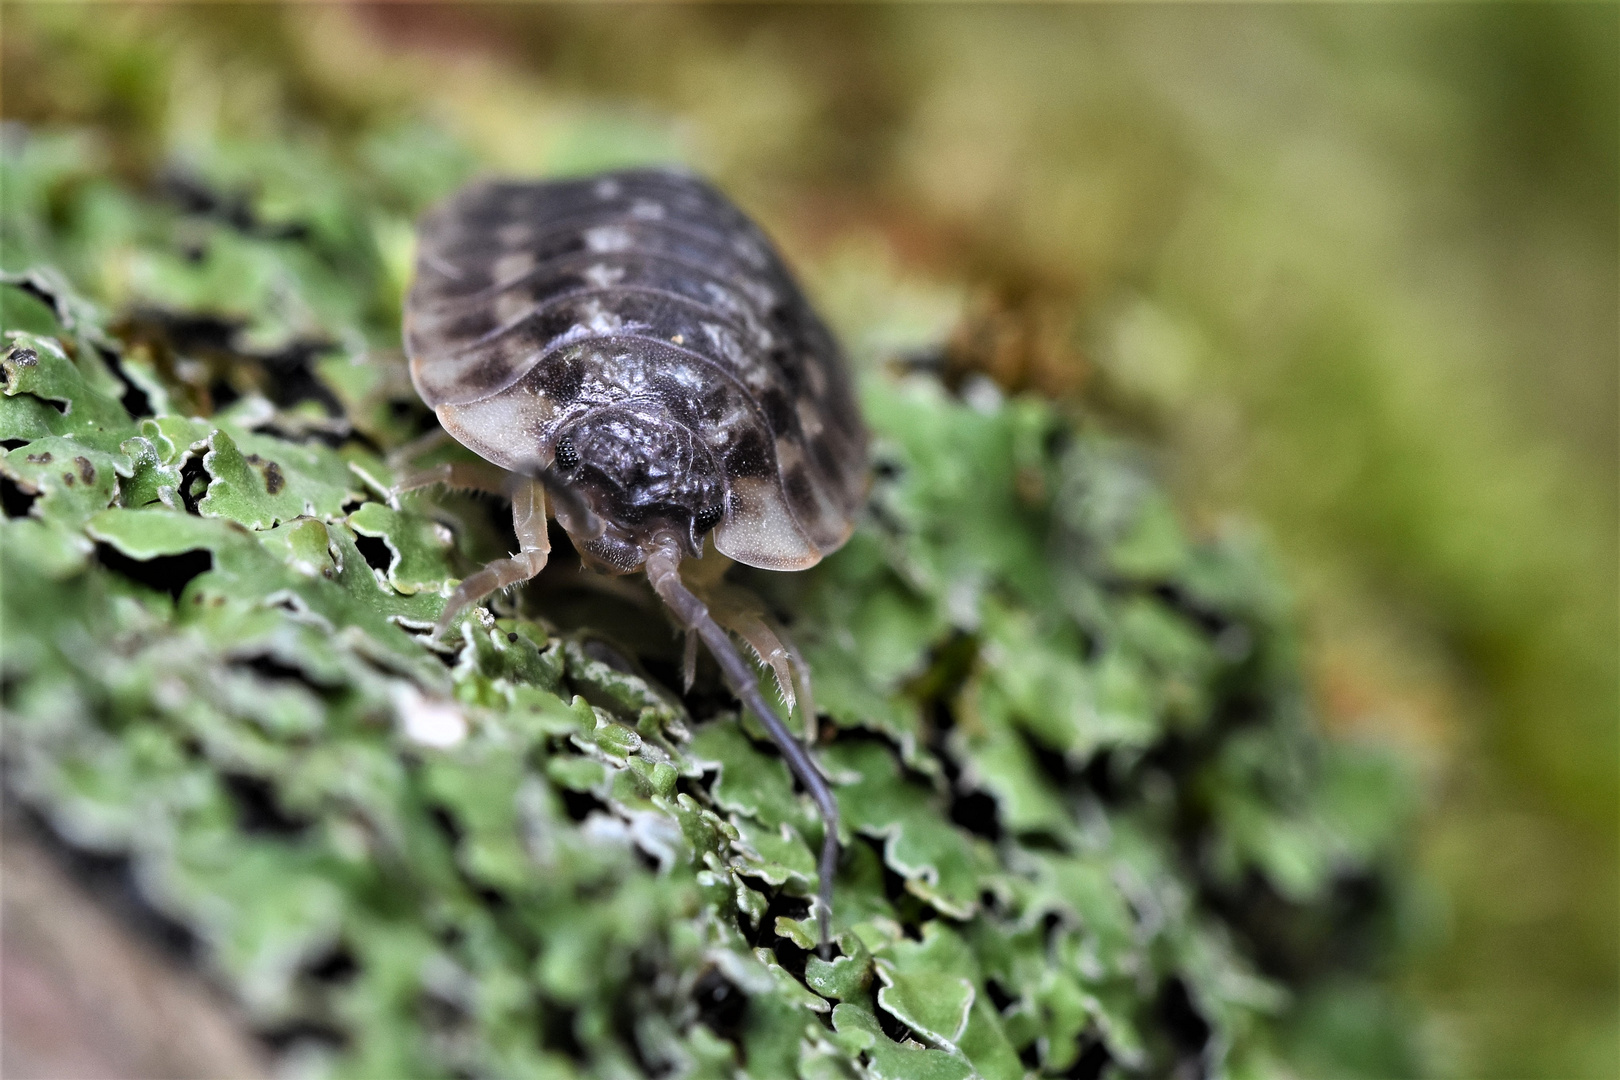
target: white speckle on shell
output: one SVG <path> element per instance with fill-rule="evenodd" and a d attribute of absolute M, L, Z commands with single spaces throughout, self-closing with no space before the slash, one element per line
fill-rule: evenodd
<path fill-rule="evenodd" d="M 530 225 L 526 222 L 519 220 L 502 225 L 497 231 L 496 236 L 501 247 L 512 248 L 527 244 L 532 238 L 533 233 Z"/>
<path fill-rule="evenodd" d="M 759 365 L 751 363 L 736 335 L 727 327 L 705 321 L 701 326 L 714 351 L 730 363 L 734 371 L 752 375 Z"/>
<path fill-rule="evenodd" d="M 751 313 L 746 308 L 729 289 L 715 281 L 703 281 L 703 290 L 713 305 L 726 314 L 742 319 L 747 319 Z"/>
<path fill-rule="evenodd" d="M 533 304 L 525 289 L 510 289 L 499 294 L 494 301 L 494 314 L 499 323 L 504 326 L 528 317 L 533 312 Z"/>
<path fill-rule="evenodd" d="M 617 313 L 608 309 L 597 299 L 582 307 L 582 312 L 586 317 L 583 322 L 570 329 L 570 337 L 577 332 L 580 336 L 616 334 L 625 330 L 625 322 Z"/>
<path fill-rule="evenodd" d="M 582 276 L 595 287 L 605 289 L 609 288 L 618 283 L 625 275 L 624 267 L 612 267 L 602 264 L 594 264 L 583 271 Z"/>
<path fill-rule="evenodd" d="M 619 225 L 605 225 L 585 230 L 584 237 L 587 248 L 593 252 L 616 252 L 629 250 L 635 241 L 628 230 Z"/>
<path fill-rule="evenodd" d="M 809 438 L 819 437 L 824 428 L 824 424 L 819 412 L 813 403 L 807 400 L 801 400 L 796 407 L 796 411 L 804 437 Z"/>
<path fill-rule="evenodd" d="M 776 439 L 775 443 L 778 467 L 785 472 L 791 469 L 802 462 L 804 458 L 803 450 L 797 440 L 783 436 Z"/>
<path fill-rule="evenodd" d="M 535 259 L 532 253 L 527 251 L 515 251 L 501 256 L 494 261 L 492 269 L 492 279 L 498 286 L 512 282 L 522 277 L 535 267 Z"/>

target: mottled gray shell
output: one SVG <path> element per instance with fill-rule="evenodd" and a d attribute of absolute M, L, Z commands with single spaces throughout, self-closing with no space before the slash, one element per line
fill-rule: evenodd
<path fill-rule="evenodd" d="M 405 341 L 415 387 L 453 438 L 502 468 L 523 472 L 554 460 L 556 432 L 584 413 L 614 405 L 662 407 L 711 454 L 726 490 L 723 515 L 713 533 L 716 549 L 746 565 L 785 570 L 808 568 L 847 539 L 866 490 L 866 436 L 841 352 L 763 233 L 715 188 L 689 174 L 639 169 L 556 183 L 484 182 L 466 188 L 430 213 L 421 224 L 416 275 L 406 306 Z"/>

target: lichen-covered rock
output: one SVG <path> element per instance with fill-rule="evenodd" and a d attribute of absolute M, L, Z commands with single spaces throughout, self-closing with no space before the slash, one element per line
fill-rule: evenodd
<path fill-rule="evenodd" d="M 534 588 L 438 652 L 424 640 L 453 582 L 505 543 L 476 499 L 418 493 L 390 502 L 386 452 L 426 422 L 399 373 L 392 286 L 377 241 L 403 222 L 377 208 L 433 194 L 366 195 L 386 179 L 282 147 L 267 181 L 280 215 L 210 216 L 136 195 L 104 177 L 74 139 L 8 130 L 1 313 L 4 759 L 8 789 L 71 846 L 126 859 L 145 902 L 191 935 L 198 955 L 280 1052 L 331 1076 L 1003 1077 L 1252 1073 L 1269 1061 L 1268 1018 L 1287 1011 L 1292 988 L 1335 973 L 1322 944 L 1361 932 L 1404 801 L 1396 772 L 1313 734 L 1280 586 L 1245 536 L 1189 537 L 1130 449 L 1034 400 L 957 399 L 930 377 L 868 366 L 861 389 L 880 471 L 869 509 L 846 548 L 802 576 L 745 576 L 792 628 L 815 674 L 823 747 L 846 827 L 831 961 L 810 955 L 816 814 L 759 731 L 733 714 L 711 673 L 681 695 L 679 643 L 637 585 L 594 588 L 559 555 Z M 245 157 L 222 150 L 194 182 L 230 185 Z"/>

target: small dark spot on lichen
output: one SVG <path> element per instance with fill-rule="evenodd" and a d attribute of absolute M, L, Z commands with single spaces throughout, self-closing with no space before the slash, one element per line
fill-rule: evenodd
<path fill-rule="evenodd" d="M 90 460 L 83 456 L 77 456 L 74 460 L 79 467 L 79 475 L 83 482 L 88 485 L 94 483 L 96 476 L 96 471 Z"/>
<path fill-rule="evenodd" d="M 30 367 L 38 364 L 38 356 L 36 351 L 30 348 L 20 348 L 12 351 L 9 358 L 14 363 L 19 366 Z"/>
<path fill-rule="evenodd" d="M 49 451 L 36 454 L 31 454 L 26 456 L 26 461 L 30 463 L 41 464 L 49 464 L 53 459 L 52 455 Z"/>
<path fill-rule="evenodd" d="M 62 473 L 62 478 L 64 485 L 70 487 L 75 484 L 75 476 L 70 472 Z"/>
<path fill-rule="evenodd" d="M 273 461 L 266 461 L 262 456 L 255 453 L 246 455 L 244 459 L 248 464 L 259 468 L 263 474 L 266 490 L 271 495 L 277 494 L 285 485 L 285 477 L 280 469 L 279 464 Z"/>

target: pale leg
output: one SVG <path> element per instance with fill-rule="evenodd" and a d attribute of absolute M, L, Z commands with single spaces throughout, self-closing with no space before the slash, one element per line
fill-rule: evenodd
<path fill-rule="evenodd" d="M 520 546 L 519 554 L 492 562 L 462 581 L 448 599 L 431 636 L 436 640 L 463 610 L 499 589 L 522 583 L 539 574 L 546 564 L 550 550 L 546 521 L 546 499 L 543 487 L 535 480 L 518 480 L 511 492 L 514 530 Z"/>
<path fill-rule="evenodd" d="M 416 457 L 451 441 L 448 433 L 441 427 L 437 427 L 395 448 L 387 453 L 385 460 L 391 468 L 399 469 Z"/>
<path fill-rule="evenodd" d="M 422 469 L 404 472 L 392 490 L 395 494 L 437 485 L 489 494 L 506 495 L 517 478 L 494 465 L 479 461 L 443 463 Z"/>
<path fill-rule="evenodd" d="M 771 669 L 781 697 L 790 713 L 798 706 L 801 710 L 806 740 L 813 745 L 817 741 L 816 718 L 808 667 L 784 631 L 767 616 L 760 601 L 748 590 L 726 582 L 716 580 L 706 585 L 691 582 L 693 587 L 706 601 L 712 616 L 721 626 L 741 638 L 764 664 Z"/>

